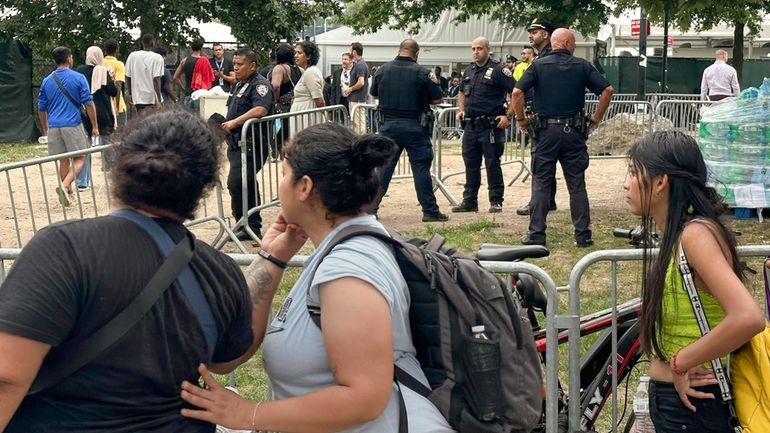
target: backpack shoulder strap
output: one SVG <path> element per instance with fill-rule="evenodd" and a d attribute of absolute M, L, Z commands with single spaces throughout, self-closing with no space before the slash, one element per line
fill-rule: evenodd
<path fill-rule="evenodd" d="M 341 243 L 353 237 L 367 235 L 375 237 L 389 244 L 395 245 L 399 242 L 387 234 L 370 226 L 362 225 L 351 225 L 343 229 L 332 238 L 323 250 L 318 254 L 319 258 L 316 264 L 312 268 L 306 269 L 309 273 L 308 284 L 307 290 L 309 291 L 315 274 L 322 261 L 331 251 L 335 247 Z M 307 304 L 308 311 L 313 322 L 321 329 L 320 316 L 320 308 Z M 388 230 L 389 234 L 392 231 Z"/>
<path fill-rule="evenodd" d="M 78 104 L 63 84 L 58 76 L 54 70 L 51 75 L 58 87 L 66 98 L 79 110 L 81 109 L 81 104 Z"/>
<path fill-rule="evenodd" d="M 163 263 L 137 297 L 112 319 L 85 340 L 63 344 L 58 350 L 57 359 L 62 361 L 43 365 L 29 391 L 28 395 L 35 394 L 52 386 L 76 372 L 114 344 L 142 319 L 190 261 L 193 255 L 194 244 L 191 236 L 187 235 L 170 253 Z"/>
<path fill-rule="evenodd" d="M 323 260 L 331 251 L 334 247 L 351 238 L 358 236 L 367 235 L 372 236 L 394 246 L 399 246 L 402 238 L 400 234 L 387 227 L 386 228 L 387 234 L 370 226 L 360 225 L 352 225 L 343 229 L 334 236 L 327 245 L 319 254 L 319 260 L 313 268 L 309 269 L 310 275 L 308 286 L 309 291 L 315 273 Z M 394 381 L 398 389 L 399 419 L 399 424 L 398 433 L 408 433 L 408 416 L 400 384 L 427 398 L 431 392 L 430 388 L 424 385 L 404 370 L 394 363 Z M 320 308 L 307 304 L 308 312 L 312 320 L 317 327 L 321 329 L 320 313 Z"/>
<path fill-rule="evenodd" d="M 189 264 L 184 267 L 179 275 L 178 279 L 184 295 L 188 301 L 206 341 L 207 351 L 207 362 L 212 359 L 219 338 L 217 324 L 210 306 L 201 285 Z M 122 209 L 112 213 L 113 216 L 129 220 L 141 227 L 154 242 L 164 257 L 168 256 L 173 246 L 173 240 L 168 234 L 154 219 L 129 209 Z"/>

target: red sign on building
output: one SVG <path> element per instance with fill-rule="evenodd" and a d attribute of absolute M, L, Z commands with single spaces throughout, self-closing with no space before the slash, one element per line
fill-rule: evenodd
<path fill-rule="evenodd" d="M 636 37 L 640 36 L 640 19 L 635 19 L 631 21 L 631 36 Z M 646 34 L 650 36 L 650 32 L 651 26 L 649 21 L 646 22 L 647 25 Z"/>

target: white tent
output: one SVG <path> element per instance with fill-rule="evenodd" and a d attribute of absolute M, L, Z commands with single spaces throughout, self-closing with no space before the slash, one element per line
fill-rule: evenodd
<path fill-rule="evenodd" d="M 419 31 L 413 34 L 403 31 L 384 28 L 372 33 L 354 35 L 351 27 L 341 27 L 316 36 L 314 41 L 321 49 L 321 58 L 319 65 L 325 74 L 329 74 L 333 65 L 340 65 L 342 53 L 349 52 L 351 42 L 360 42 L 364 47 L 363 57 L 370 66 L 378 65 L 393 59 L 397 54 L 399 44 L 406 38 L 412 38 L 420 44 L 419 63 L 427 67 L 438 66 L 442 67 L 443 73 L 448 76 L 450 71 L 462 68 L 471 61 L 471 41 L 478 36 L 486 36 L 489 40 L 496 59 L 503 59 L 508 55 L 513 55 L 518 58 L 521 48 L 529 45 L 527 28 L 507 26 L 486 16 L 468 18 L 466 22 L 455 25 L 452 21 L 457 15 L 457 11 L 446 11 L 434 22 L 423 22 Z M 575 33 L 578 44 L 576 55 L 585 58 L 592 58 L 595 44 L 594 39 Z"/>

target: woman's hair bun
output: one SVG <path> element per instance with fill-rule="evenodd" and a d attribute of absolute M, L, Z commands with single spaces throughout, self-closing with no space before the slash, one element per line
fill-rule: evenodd
<path fill-rule="evenodd" d="M 382 166 L 395 154 L 396 145 L 393 140 L 382 135 L 367 134 L 361 136 L 354 141 L 352 145 L 350 162 L 352 170 L 359 173 L 369 173 L 374 169 Z"/>

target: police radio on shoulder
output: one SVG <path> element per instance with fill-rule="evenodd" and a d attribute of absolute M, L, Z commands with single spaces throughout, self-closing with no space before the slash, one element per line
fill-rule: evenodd
<path fill-rule="evenodd" d="M 281 269 L 286 269 L 288 265 L 287 263 L 278 259 L 269 253 L 261 249 L 259 249 L 256 253 L 266 260 L 272 263 Z"/>

